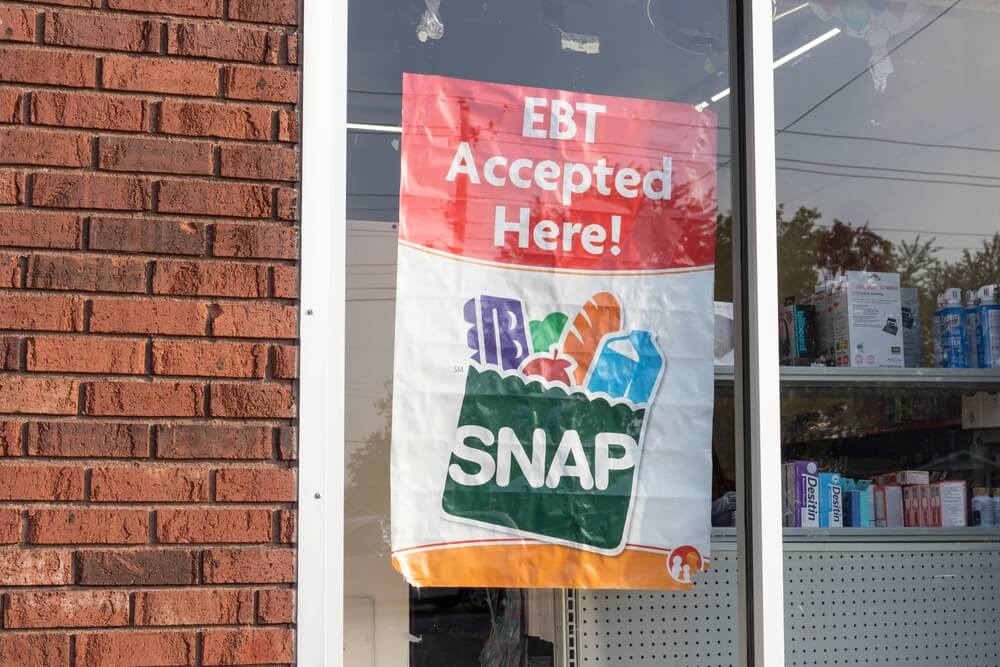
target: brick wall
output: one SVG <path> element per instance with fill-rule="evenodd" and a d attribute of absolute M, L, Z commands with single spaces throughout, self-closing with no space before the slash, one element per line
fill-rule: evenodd
<path fill-rule="evenodd" d="M 285 665 L 293 662 L 297 336 L 298 10 L 295 0 L 0 0 L 0 595 L 0 666 Z"/>

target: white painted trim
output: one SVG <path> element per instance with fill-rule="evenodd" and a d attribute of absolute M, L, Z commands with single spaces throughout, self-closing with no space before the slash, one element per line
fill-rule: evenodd
<path fill-rule="evenodd" d="M 297 664 L 304 667 L 341 665 L 343 652 L 343 551 L 345 300 L 347 22 L 347 0 L 303 0 L 302 194 L 299 419 L 299 457 L 297 595 Z"/>
<path fill-rule="evenodd" d="M 742 164 L 743 182 L 738 184 L 743 203 L 740 213 L 741 236 L 746 248 L 737 274 L 747 281 L 737 302 L 737 325 L 741 339 L 736 347 L 736 403 L 744 413 L 738 416 L 738 479 L 742 489 L 737 528 L 739 608 L 739 665 L 749 667 L 770 667 L 784 664 L 783 541 L 781 495 L 780 383 L 776 320 L 778 312 L 774 108 L 773 5 L 763 0 L 742 3 L 738 0 L 731 4 L 742 14 L 736 56 L 742 60 L 735 69 L 741 76 L 742 93 L 739 112 L 746 114 L 740 144 Z"/>

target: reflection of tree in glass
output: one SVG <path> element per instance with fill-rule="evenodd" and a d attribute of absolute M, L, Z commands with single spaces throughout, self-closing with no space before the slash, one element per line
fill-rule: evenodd
<path fill-rule="evenodd" d="M 386 382 L 384 386 L 385 396 L 376 400 L 374 406 L 380 420 L 380 427 L 368 434 L 361 443 L 354 446 L 348 453 L 345 468 L 345 517 L 381 516 L 388 521 L 389 509 L 390 431 L 391 430 L 392 390 L 391 382 Z"/>

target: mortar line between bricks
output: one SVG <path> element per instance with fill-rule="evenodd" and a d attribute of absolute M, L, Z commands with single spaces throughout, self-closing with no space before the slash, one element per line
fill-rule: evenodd
<path fill-rule="evenodd" d="M 191 375 L 180 375 L 158 374 L 148 377 L 144 371 L 130 374 L 118 373 L 70 371 L 55 371 L 51 370 L 41 371 L 0 371 L 0 378 L 14 377 L 57 378 L 64 377 L 70 379 L 81 380 L 84 384 L 88 382 L 147 384 L 159 385 L 180 383 L 187 384 L 225 385 L 258 386 L 293 386 L 297 379 L 277 378 L 230 377 Z"/>
<path fill-rule="evenodd" d="M 58 92 L 70 94 L 82 94 L 114 96 L 149 102 L 158 101 L 172 101 L 188 103 L 199 103 L 223 109 L 245 106 L 270 109 L 277 108 L 290 112 L 298 111 L 301 105 L 300 101 L 292 102 L 227 98 L 221 102 L 215 96 L 187 95 L 156 91 L 125 90 L 98 88 L 90 86 L 71 86 L 41 82 L 21 81 L 3 81 L 2 86 L 25 88 L 30 87 L 34 92 L 43 91 Z M 96 52 L 106 56 L 108 52 Z M 5 47 L 0 43 L 0 51 Z M 269 137 L 260 141 L 270 141 Z M 291 144 L 300 142 L 281 142 Z"/>
<path fill-rule="evenodd" d="M 88 215 L 96 217 L 144 221 L 151 219 L 158 222 L 184 222 L 193 217 L 204 218 L 198 221 L 207 225 L 211 223 L 222 224 L 247 225 L 258 225 L 265 228 L 271 227 L 284 228 L 301 228 L 300 221 L 273 220 L 264 218 L 242 218 L 230 216 L 192 216 L 179 213 L 163 214 L 153 214 L 148 211 L 108 210 L 77 208 L 52 208 L 4 205 L 0 207 L 0 213 L 7 212 L 14 212 L 55 215 L 70 215 L 83 216 Z M 387 234 L 395 231 L 395 227 L 389 227 Z"/>
<path fill-rule="evenodd" d="M 142 293 L 100 292 L 93 292 L 81 290 L 51 290 L 35 288 L 1 288 L 0 296 L 22 295 L 45 296 L 71 296 L 98 301 L 105 301 L 109 299 L 132 301 L 137 303 L 166 302 L 196 302 L 216 305 L 223 307 L 230 306 L 234 307 L 245 306 L 249 303 L 287 307 L 294 307 L 299 298 L 277 298 L 262 296 L 237 297 L 207 294 L 195 295 L 173 294 L 159 294 L 149 295 Z"/>
<path fill-rule="evenodd" d="M 120 138 L 133 138 L 139 140 L 159 139 L 165 141 L 173 140 L 199 143 L 217 143 L 222 146 L 257 147 L 268 147 L 287 150 L 296 150 L 299 142 L 277 141 L 271 138 L 257 140 L 246 138 L 222 137 L 209 134 L 202 135 L 198 134 L 157 131 L 151 131 L 147 129 L 122 129 L 36 123 L 10 123 L 0 122 L 0 127 L 20 129 L 69 133 L 99 133 L 104 136 Z M 150 118 L 154 120 L 152 108 L 159 104 L 160 100 L 146 100 L 150 106 Z M 0 87 L 15 86 L 21 84 L 10 84 L 0 82 Z M 138 99 L 136 95 L 129 95 L 129 99 Z M 219 106 L 230 107 L 235 105 L 226 104 Z M 67 89 L 59 88 L 64 93 Z M 99 95 L 92 92 L 86 94 Z M 68 92 L 81 92 L 76 90 Z"/>
<path fill-rule="evenodd" d="M 129 340 L 140 339 L 150 336 L 165 342 L 205 342 L 257 344 L 271 344 L 298 347 L 298 339 L 262 338 L 229 337 L 221 336 L 209 336 L 189 334 L 178 334 L 131 332 L 94 332 L 90 333 L 80 332 L 52 331 L 36 329 L 3 329 L 4 335 L 36 337 L 73 337 L 82 338 L 90 336 L 97 338 L 113 338 Z M 284 378 L 297 380 L 299 378 Z"/>
<path fill-rule="evenodd" d="M 30 252 L 32 256 L 81 257 L 135 258 L 137 261 L 144 260 L 172 261 L 180 263 L 201 262 L 211 264 L 229 263 L 252 266 L 279 267 L 297 268 L 300 264 L 294 259 L 255 257 L 234 257 L 222 255 L 188 255 L 148 252 L 133 252 L 125 250 L 107 250 L 99 248 L 41 248 L 29 246 L 5 245 L 0 247 L 3 251 L 14 250 L 21 252 Z M 136 293 L 107 292 L 113 294 L 134 294 Z M 23 291 L 27 288 L 4 288 Z M 49 289 L 41 290 L 59 292 L 65 291 Z M 395 289 L 386 287 L 372 289 Z M 0 216 L 6 211 L 0 210 Z M 390 273 L 395 277 L 395 270 Z"/>
<path fill-rule="evenodd" d="M 202 16 L 137 10 L 105 8 L 70 7 L 51 0 L 8 0 L 6 3 L 26 8 L 47 9 L 55 11 L 64 11 L 84 13 L 103 16 L 109 15 L 113 17 L 137 17 L 181 19 L 186 21 L 210 23 L 221 26 L 254 26 L 276 30 L 284 29 L 297 31 L 300 23 L 272 23 L 260 21 L 252 21 L 236 18 L 228 18 L 226 14 L 219 16 Z"/>
<path fill-rule="evenodd" d="M 187 63 L 214 65 L 221 69 L 227 67 L 255 69 L 294 74 L 301 74 L 301 66 L 284 63 L 273 63 L 215 58 L 208 56 L 170 53 L 162 54 L 157 52 L 107 48 L 103 49 L 87 46 L 31 42 L 4 42 L 1 47 L 15 51 L 22 51 L 77 54 L 139 60 L 182 64 Z M 298 100 L 293 102 L 264 100 L 247 100 L 251 101 L 267 101 L 279 104 L 297 104 Z M 188 97 L 203 97 L 213 100 L 215 96 L 190 95 Z M 73 14 L 80 10 L 64 10 L 58 10 Z M 97 16 L 107 16 L 107 12 L 98 12 Z M 226 100 L 241 101 L 237 98 L 225 97 Z M 225 23 L 222 27 L 233 27 L 231 23 Z M 270 30 L 277 32 L 281 29 L 276 26 Z M 172 17 L 160 15 L 160 19 Z M 134 91 L 148 93 L 157 91 Z"/>
<path fill-rule="evenodd" d="M 112 180 L 137 179 L 147 179 L 153 184 L 161 180 L 176 181 L 187 184 L 203 184 L 245 186 L 252 186 L 275 189 L 286 188 L 295 189 L 295 185 L 299 184 L 300 180 L 260 179 L 224 176 L 217 177 L 209 173 L 184 173 L 148 171 L 100 169 L 91 165 L 72 166 L 50 165 L 8 161 L 3 164 L 3 169 L 29 170 L 33 174 L 85 175 L 110 178 Z M 59 134 L 77 134 L 86 133 L 73 129 L 53 129 L 43 131 Z M 32 206 L 48 210 L 65 210 L 57 207 Z M 149 136 L 129 135 L 139 140 L 150 140 Z M 41 131 L 32 127 L 30 131 Z M 173 141 L 164 138 L 164 142 Z M 203 143 L 213 143 L 207 140 Z M 270 218 L 258 218 L 266 220 Z"/>

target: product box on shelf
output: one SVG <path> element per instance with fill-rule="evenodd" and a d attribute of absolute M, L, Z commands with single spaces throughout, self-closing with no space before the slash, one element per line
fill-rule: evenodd
<path fill-rule="evenodd" d="M 843 515 L 842 490 L 840 484 L 841 474 L 833 472 L 823 472 L 818 475 L 820 494 L 820 515 L 819 526 L 827 528 L 843 528 Z"/>
<path fill-rule="evenodd" d="M 974 394 L 962 394 L 962 425 L 964 429 L 1000 428 L 1000 393 L 978 392 Z"/>
<path fill-rule="evenodd" d="M 779 322 L 780 363 L 784 365 L 805 366 L 812 364 L 818 356 L 816 309 L 814 305 L 804 304 L 798 304 L 791 302 L 781 307 Z"/>
<path fill-rule="evenodd" d="M 930 475 L 929 471 L 912 470 L 905 470 L 891 473 L 879 476 L 878 483 L 884 485 L 898 485 L 903 486 L 922 485 L 926 485 L 930 483 Z"/>
<path fill-rule="evenodd" d="M 843 491 L 844 515 L 844 527 L 869 528 L 874 527 L 874 504 L 871 481 L 865 480 L 854 480 L 841 478 L 841 487 Z"/>
<path fill-rule="evenodd" d="M 837 366 L 872 368 L 896 368 L 904 366 L 902 315 L 899 273 L 889 273 L 848 271 L 839 288 L 832 292 L 824 324 L 832 328 Z"/>
<path fill-rule="evenodd" d="M 966 481 L 943 481 L 931 485 L 932 517 L 932 525 L 936 527 L 964 527 L 968 525 L 968 494 Z"/>
<path fill-rule="evenodd" d="M 783 464 L 783 475 L 785 518 L 785 525 L 789 527 L 820 527 L 820 495 L 818 471 L 818 464 L 813 461 L 790 461 Z"/>
<path fill-rule="evenodd" d="M 901 303 L 901 323 L 903 340 L 904 362 L 905 367 L 923 367 L 923 354 L 921 334 L 921 326 L 918 289 L 913 287 L 902 287 L 900 291 Z"/>
<path fill-rule="evenodd" d="M 877 485 L 874 488 L 875 506 L 876 528 L 889 528 L 904 527 L 903 486 Z"/>

